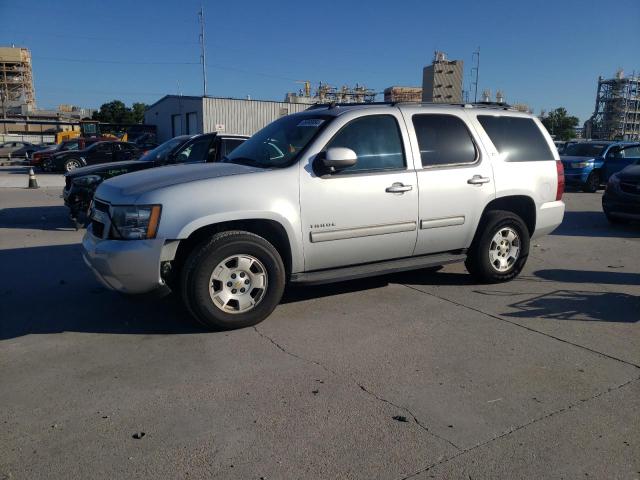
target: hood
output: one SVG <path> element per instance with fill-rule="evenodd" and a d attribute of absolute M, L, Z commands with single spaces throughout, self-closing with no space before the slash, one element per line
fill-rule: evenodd
<path fill-rule="evenodd" d="M 87 166 L 75 169 L 65 175 L 66 177 L 75 178 L 82 176 L 94 174 L 103 175 L 111 170 L 120 171 L 118 174 L 126 173 L 126 171 L 140 169 L 136 167 L 147 168 L 154 166 L 154 162 L 149 162 L 134 160 L 126 160 L 128 161 L 112 162 Z"/>
<path fill-rule="evenodd" d="M 635 183 L 636 182 L 640 182 L 640 165 L 631 165 L 618 172 L 616 175 L 622 180 Z"/>
<path fill-rule="evenodd" d="M 196 164 L 188 164 L 167 166 L 160 168 L 153 168 L 116 177 L 102 183 L 96 193 L 97 197 L 105 200 L 125 196 L 138 196 L 144 193 L 174 185 L 234 175 L 265 171 L 264 169 L 228 163 L 200 163 Z"/>

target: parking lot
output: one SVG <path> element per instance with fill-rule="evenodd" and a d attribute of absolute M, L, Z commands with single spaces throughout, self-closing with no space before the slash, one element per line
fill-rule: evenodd
<path fill-rule="evenodd" d="M 523 275 L 508 284 L 476 285 L 461 265 L 325 286 L 290 289 L 272 316 L 255 328 L 215 333 L 200 330 L 173 296 L 160 299 L 128 298 L 104 289 L 93 277 L 79 256 L 82 231 L 75 231 L 60 198 L 60 186 L 34 190 L 4 187 L 0 196 L 0 479 L 149 477 L 154 478 L 386 478 L 391 479 L 466 478 L 640 478 L 640 226 L 611 227 L 601 212 L 601 194 L 567 192 L 565 222 L 552 235 L 535 240 Z"/>

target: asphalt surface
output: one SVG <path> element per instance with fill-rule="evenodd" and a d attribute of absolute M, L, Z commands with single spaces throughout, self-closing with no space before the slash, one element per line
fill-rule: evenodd
<path fill-rule="evenodd" d="M 640 226 L 611 227 L 601 213 L 600 194 L 568 193 L 565 223 L 552 235 L 533 241 L 528 267 L 518 279 L 503 285 L 476 285 L 459 264 L 434 272 L 421 271 L 323 287 L 290 290 L 272 316 L 256 328 L 220 333 L 204 332 L 192 323 L 178 301 L 171 297 L 158 300 L 127 298 L 103 289 L 82 263 L 79 242 L 83 233 L 74 230 L 61 204 L 60 189 L 0 189 L 0 479 L 77 478 L 208 478 L 267 479 L 304 478 L 404 479 L 455 478 L 576 478 L 639 479 L 640 469 Z"/>
<path fill-rule="evenodd" d="M 0 166 L 0 188 L 24 188 L 28 186 L 29 182 L 29 166 Z M 61 189 L 65 184 L 64 175 L 58 172 L 43 172 L 37 169 L 34 173 L 39 187 L 58 187 Z"/>

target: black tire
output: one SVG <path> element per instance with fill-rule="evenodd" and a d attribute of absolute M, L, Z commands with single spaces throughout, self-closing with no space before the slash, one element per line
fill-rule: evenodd
<path fill-rule="evenodd" d="M 477 280 L 483 283 L 496 283 L 509 281 L 516 277 L 522 270 L 528 257 L 530 242 L 530 235 L 527 227 L 519 216 L 511 212 L 499 210 L 493 210 L 486 213 L 481 221 L 469 251 L 465 264 L 468 271 Z M 517 233 L 519 240 L 519 255 L 510 267 L 504 271 L 498 271 L 491 263 L 489 253 L 493 238 L 503 228 L 510 228 Z"/>
<path fill-rule="evenodd" d="M 605 210 L 604 212 L 607 219 L 610 224 L 615 225 L 623 225 L 628 224 L 631 222 L 629 220 L 611 215 L 609 212 Z"/>
<path fill-rule="evenodd" d="M 595 193 L 600 187 L 600 174 L 597 172 L 591 172 L 586 182 L 583 186 L 583 191 L 589 193 Z"/>
<path fill-rule="evenodd" d="M 63 167 L 65 172 L 70 172 L 76 168 L 78 168 L 82 167 L 82 161 L 79 159 L 75 158 L 71 158 L 67 159 L 64 163 Z"/>
<path fill-rule="evenodd" d="M 216 234 L 208 241 L 201 244 L 190 253 L 181 271 L 180 284 L 183 301 L 194 318 L 207 328 L 215 330 L 226 330 L 251 326 L 259 323 L 269 316 L 281 300 L 284 291 L 286 275 L 282 258 L 272 244 L 260 236 L 244 231 L 228 231 Z M 235 255 L 250 255 L 259 261 L 266 271 L 267 286 L 255 307 L 245 312 L 235 313 L 226 313 L 214 303 L 210 293 L 210 281 L 212 273 L 217 266 L 226 259 Z"/>

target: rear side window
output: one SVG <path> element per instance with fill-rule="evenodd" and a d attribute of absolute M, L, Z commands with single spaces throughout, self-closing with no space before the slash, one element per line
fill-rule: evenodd
<path fill-rule="evenodd" d="M 478 120 L 492 141 L 499 153 L 504 155 L 505 161 L 534 161 L 553 160 L 553 155 L 541 131 L 532 119 L 519 117 L 478 115 Z"/>
<path fill-rule="evenodd" d="M 431 114 L 413 115 L 412 120 L 417 138 L 423 167 L 446 165 L 467 164 L 476 162 L 476 149 L 471 136 L 463 120 L 453 115 Z"/>
<path fill-rule="evenodd" d="M 404 154 L 399 128 L 395 118 L 389 115 L 369 115 L 355 119 L 342 128 L 325 148 L 342 147 L 352 149 L 358 157 L 356 165 L 340 172 L 345 173 L 361 171 L 370 171 L 403 169 L 405 165 Z"/>

